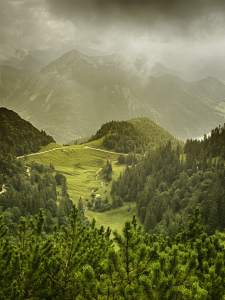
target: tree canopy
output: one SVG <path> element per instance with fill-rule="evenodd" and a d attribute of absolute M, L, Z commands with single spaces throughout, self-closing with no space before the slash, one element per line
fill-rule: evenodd
<path fill-rule="evenodd" d="M 143 236 L 134 215 L 132 220 L 126 221 L 121 235 L 115 230 L 112 238 L 110 228 L 104 228 L 103 226 L 99 229 L 95 227 L 95 220 L 87 227 L 77 222 L 78 210 L 74 205 L 69 218 L 69 227 L 61 226 L 61 234 L 55 225 L 53 234 L 43 241 L 42 236 L 45 220 L 45 215 L 41 209 L 34 220 L 27 220 L 22 216 L 18 228 L 18 245 L 12 245 L 7 237 L 7 229 L 1 217 L 0 234 L 0 296 L 2 300 L 11 299 L 57 299 L 61 300 L 70 299 L 163 299 L 225 299 L 225 249 L 219 242 L 217 237 L 208 237 L 200 223 L 200 213 L 198 207 L 190 218 L 187 229 L 176 236 L 174 243 L 168 236 L 165 240 L 163 236 L 149 235 Z"/>

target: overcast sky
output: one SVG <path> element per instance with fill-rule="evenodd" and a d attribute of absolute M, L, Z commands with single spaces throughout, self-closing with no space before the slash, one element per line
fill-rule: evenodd
<path fill-rule="evenodd" d="M 223 56 L 225 48 L 225 0 L 220 0 L 0 0 L 0 44 L 17 48 L 21 50 L 28 50 L 54 48 L 59 48 L 66 44 L 71 45 L 80 44 L 109 53 L 117 52 L 126 55 L 136 55 L 141 53 L 156 60 L 173 56 L 203 56 L 210 55 Z"/>

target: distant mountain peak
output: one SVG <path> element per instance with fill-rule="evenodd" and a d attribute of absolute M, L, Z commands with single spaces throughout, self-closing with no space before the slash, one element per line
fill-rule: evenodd
<path fill-rule="evenodd" d="M 200 82 L 208 84 L 210 83 L 215 85 L 222 86 L 224 87 L 224 83 L 220 81 L 220 80 L 213 76 L 207 76 L 207 77 L 198 81 L 195 82 Z"/>
<path fill-rule="evenodd" d="M 81 62 L 83 62 L 87 63 L 95 68 L 97 68 L 97 62 L 95 61 L 91 58 L 85 55 L 74 49 L 62 55 L 62 56 L 55 60 L 51 62 L 45 67 L 41 70 L 41 73 L 55 72 L 59 73 L 63 72 L 68 71 L 72 68 L 77 66 L 80 65 Z"/>
<path fill-rule="evenodd" d="M 172 71 L 161 63 L 162 62 L 156 62 L 154 66 L 155 67 L 152 67 L 151 71 L 151 75 L 155 77 L 159 77 L 166 74 L 171 74 L 174 72 Z"/>

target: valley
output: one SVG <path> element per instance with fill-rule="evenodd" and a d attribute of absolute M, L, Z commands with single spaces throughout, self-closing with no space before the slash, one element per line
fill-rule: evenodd
<path fill-rule="evenodd" d="M 225 1 L 217 0 L 166 1 L 162 0 L 34 0 L 0 0 L 0 300 L 225 300 L 225 51 L 224 25 L 225 21 Z"/>
<path fill-rule="evenodd" d="M 124 165 L 119 165 L 117 161 L 120 154 L 102 149 L 91 148 L 87 145 L 93 145 L 93 141 L 83 146 L 64 146 L 58 147 L 60 145 L 50 144 L 46 147 L 44 147 L 37 153 L 31 154 L 26 156 L 27 158 L 26 163 L 30 163 L 34 161 L 44 165 L 54 165 L 56 172 L 59 172 L 65 176 L 67 180 L 68 193 L 72 201 L 77 205 L 80 197 L 81 197 L 84 206 L 85 214 L 91 222 L 94 217 L 96 220 L 96 224 L 99 228 L 103 224 L 113 229 L 116 229 L 121 232 L 125 219 L 130 219 L 136 212 L 136 204 L 134 203 L 127 202 L 121 207 L 108 211 L 100 213 L 95 211 L 88 210 L 87 204 L 87 200 L 91 201 L 91 196 L 95 190 L 96 198 L 101 198 L 102 202 L 107 196 L 110 204 L 112 201 L 110 194 L 112 182 L 108 183 L 104 183 L 103 187 L 101 183 L 103 179 L 100 172 L 100 176 L 96 176 L 97 172 L 103 167 L 107 159 L 112 162 L 113 173 L 112 178 L 115 181 L 124 170 Z"/>
<path fill-rule="evenodd" d="M 117 281 L 119 272 L 124 275 L 125 265 L 135 269 L 128 274 L 133 276 L 132 283 L 136 282 L 138 287 L 138 299 L 149 299 L 149 292 L 145 293 L 145 283 L 154 270 L 154 284 L 158 278 L 158 265 L 162 276 L 166 281 L 175 267 L 182 272 L 173 284 L 168 283 L 168 290 L 172 293 L 175 288 L 184 288 L 183 282 L 178 279 L 185 276 L 185 287 L 188 292 L 193 290 L 188 285 L 197 280 L 202 287 L 197 294 L 206 296 L 209 292 L 212 299 L 220 299 L 223 292 L 220 275 L 224 268 L 224 248 L 225 174 L 224 170 L 225 150 L 225 126 L 212 129 L 210 135 L 201 140 L 188 139 L 185 144 L 147 118 L 137 118 L 127 121 L 113 121 L 103 124 L 89 140 L 83 144 L 66 146 L 55 143 L 53 138 L 21 118 L 18 114 L 5 108 L 0 108 L 0 138 L 1 142 L 0 155 L 0 186 L 2 190 L 0 194 L 0 256 L 5 263 L 9 262 L 10 266 L 0 267 L 9 285 L 27 286 L 18 276 L 23 269 L 22 278 L 33 282 L 28 294 L 35 294 L 41 300 L 44 293 L 55 297 L 56 290 L 63 293 L 66 289 L 62 284 L 54 286 L 55 282 L 64 282 L 64 274 L 68 274 L 71 282 L 79 282 L 79 286 L 69 289 L 69 298 L 97 299 L 99 294 L 103 295 L 102 299 L 113 299 L 117 291 L 117 286 L 127 286 L 127 280 Z M 219 282 L 221 287 L 219 297 L 217 289 L 211 289 L 206 285 L 211 269 L 203 269 L 206 277 L 199 276 L 199 265 L 202 261 L 202 253 L 206 253 L 203 263 L 206 267 L 210 260 L 213 270 L 219 266 L 214 273 L 215 283 Z M 115 281 L 109 297 L 110 279 Z M 97 286 L 97 291 L 89 288 L 90 283 Z M 9 276 L 12 265 L 14 282 Z M 4 288 L 4 293 L 13 294 Z M 66 267 L 70 260 L 70 270 Z M 160 290 L 154 289 L 159 296 Z M 46 280 L 52 284 L 46 286 Z M 190 299 L 196 294 L 192 292 Z M 123 295 L 117 299 L 125 299 Z"/>

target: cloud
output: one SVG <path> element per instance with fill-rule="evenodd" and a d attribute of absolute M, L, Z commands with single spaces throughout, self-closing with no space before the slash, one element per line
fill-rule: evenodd
<path fill-rule="evenodd" d="M 157 32 L 168 38 L 169 35 L 183 37 L 186 35 L 195 39 L 205 38 L 210 34 L 214 32 L 221 31 L 221 25 L 224 25 L 224 17 L 225 0 L 62 0 L 47 0 L 48 9 L 53 14 L 64 19 L 68 19 L 74 23 L 81 30 L 86 31 L 88 28 L 92 33 L 97 31 L 101 34 L 117 27 L 123 30 L 127 27 L 134 35 L 138 35 L 143 31 L 148 33 Z"/>
<path fill-rule="evenodd" d="M 1 44 L 5 44 L 15 48 L 32 50 L 33 49 L 42 49 L 50 47 L 59 47 L 69 41 L 73 40 L 77 30 L 75 26 L 70 21 L 61 21 L 53 17 L 46 11 L 45 4 L 45 0 L 17 0 L 11 1 L 5 0 L 1 0 L 0 9 L 0 40 Z"/>
<path fill-rule="evenodd" d="M 149 57 L 151 62 L 162 58 L 162 53 L 179 53 L 183 51 L 184 55 L 188 51 L 201 49 L 202 53 L 210 48 L 215 52 L 224 49 L 225 5 L 225 0 L 31 0 L 0 0 L 0 43 L 22 50 L 44 49 L 49 48 L 57 49 L 66 44 L 72 47 L 76 44 L 80 44 L 105 51 L 109 53 L 117 52 L 129 56 L 135 57 L 142 53 Z"/>

